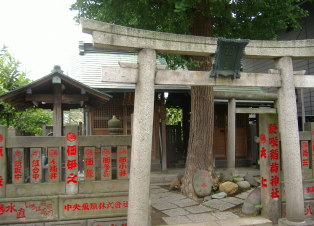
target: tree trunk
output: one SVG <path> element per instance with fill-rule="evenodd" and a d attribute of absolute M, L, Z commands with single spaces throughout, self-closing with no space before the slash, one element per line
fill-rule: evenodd
<path fill-rule="evenodd" d="M 181 190 L 183 194 L 193 199 L 197 199 L 193 186 L 193 177 L 197 170 L 208 170 L 211 174 L 214 171 L 213 166 L 213 142 L 214 120 L 214 100 L 213 87 L 207 86 L 191 86 L 191 112 L 190 127 L 189 140 L 185 170 L 185 174 L 182 180 Z M 191 25 L 191 31 L 192 35 L 211 37 L 211 30 L 212 20 L 210 17 L 206 17 L 204 12 L 210 7 L 203 0 L 199 6 L 199 10 L 196 11 L 193 22 Z M 193 56 L 192 59 L 201 62 L 200 66 L 196 68 L 192 68 L 193 70 L 208 71 L 211 69 L 211 61 L 210 57 L 197 57 Z"/>

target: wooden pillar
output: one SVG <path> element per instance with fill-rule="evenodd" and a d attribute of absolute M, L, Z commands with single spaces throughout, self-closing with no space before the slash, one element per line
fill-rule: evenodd
<path fill-rule="evenodd" d="M 234 169 L 235 167 L 235 150 L 236 122 L 236 101 L 233 97 L 232 99 L 228 100 L 228 126 L 227 145 L 227 168 Z"/>
<path fill-rule="evenodd" d="M 54 96 L 53 105 L 53 136 L 62 136 L 62 123 L 63 125 L 62 119 L 63 121 L 62 112 L 62 88 L 61 79 L 57 76 L 52 79 L 53 87 L 53 98 Z"/>
<path fill-rule="evenodd" d="M 7 164 L 6 147 L 6 141 L 7 129 L 5 126 L 1 125 L 0 126 L 0 198 L 2 198 L 6 196 L 6 191 L 7 173 Z"/>
<path fill-rule="evenodd" d="M 161 158 L 162 162 L 162 172 L 165 173 L 167 172 L 167 156 L 166 139 L 166 109 L 164 101 L 164 98 L 162 98 L 162 103 L 160 106 L 160 112 L 161 124 L 161 128 L 162 150 L 162 154 Z"/>
<path fill-rule="evenodd" d="M 279 125 L 281 136 L 281 141 L 283 166 L 284 182 L 286 198 L 286 217 L 288 222 L 304 222 L 304 206 L 303 191 L 300 150 L 297 115 L 297 109 L 294 82 L 292 61 L 292 57 L 282 57 L 276 61 L 276 66 L 280 71 L 282 84 L 278 91 L 278 103 Z M 281 225 L 280 221 L 278 225 Z"/>
<path fill-rule="evenodd" d="M 149 49 L 144 49 L 139 52 L 138 61 L 139 66 L 138 71 L 138 79 L 135 91 L 134 116 L 133 123 L 132 149 L 130 173 L 129 190 L 128 226 L 149 225 L 150 212 L 149 197 L 150 177 L 151 157 L 153 120 L 154 102 L 154 83 L 156 67 L 156 54 L 155 50 Z"/>

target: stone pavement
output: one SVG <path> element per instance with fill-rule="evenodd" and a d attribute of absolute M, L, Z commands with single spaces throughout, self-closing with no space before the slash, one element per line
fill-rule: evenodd
<path fill-rule="evenodd" d="M 232 225 L 273 225 L 271 224 L 236 224 L 235 222 L 245 221 L 246 218 L 240 219 L 240 214 L 236 214 L 230 211 L 230 209 L 241 206 L 251 190 L 245 192 L 235 196 L 236 197 L 228 197 L 224 199 L 214 199 L 204 202 L 200 202 L 200 203 L 188 198 L 180 193 L 174 192 L 164 188 L 160 185 L 153 184 L 151 187 L 151 204 L 153 208 L 153 212 L 162 212 L 161 217 L 164 224 L 171 225 L 183 224 L 194 225 L 198 225 L 195 223 L 204 223 L 199 225 L 220 225 L 216 222 L 224 222 L 223 226 Z M 257 221 L 261 219 L 253 218 Z M 154 221 L 153 219 L 152 225 L 154 225 Z M 210 224 L 206 223 L 211 222 Z"/>

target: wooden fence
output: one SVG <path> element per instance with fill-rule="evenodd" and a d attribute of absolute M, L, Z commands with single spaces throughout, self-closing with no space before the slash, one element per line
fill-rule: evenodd
<path fill-rule="evenodd" d="M 0 126 L 0 223 L 53 221 L 83 219 L 90 218 L 126 216 L 128 204 L 128 177 L 131 136 L 78 136 L 75 127 L 67 127 L 64 137 L 46 137 L 6 136 L 6 130 L 5 126 Z"/>

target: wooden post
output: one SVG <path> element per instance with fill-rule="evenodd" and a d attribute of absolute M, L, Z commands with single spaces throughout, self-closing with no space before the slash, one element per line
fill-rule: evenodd
<path fill-rule="evenodd" d="M 162 161 L 162 171 L 163 173 L 167 173 L 167 156 L 166 139 L 166 108 L 164 102 L 164 98 L 162 98 L 162 102 L 163 102 L 160 107 L 160 111 L 161 125 L 161 130 L 162 148 L 162 157 L 161 155 Z"/>
<path fill-rule="evenodd" d="M 6 196 L 6 191 L 7 173 L 7 164 L 6 147 L 6 141 L 7 129 L 5 126 L 1 125 L 0 126 L 0 198 L 2 198 Z"/>
<path fill-rule="evenodd" d="M 236 124 L 236 101 L 233 97 L 232 99 L 228 100 L 228 122 L 227 149 L 227 168 L 234 169 L 235 167 L 235 150 Z"/>
<path fill-rule="evenodd" d="M 95 147 L 85 147 L 84 150 L 84 167 L 85 181 L 94 181 L 95 179 Z"/>
<path fill-rule="evenodd" d="M 42 157 L 41 148 L 31 148 L 30 151 L 30 179 L 31 183 L 41 183 L 42 181 L 43 170 L 42 167 Z"/>
<path fill-rule="evenodd" d="M 303 191 L 300 150 L 297 116 L 296 100 L 293 70 L 292 60 L 291 57 L 282 57 L 276 61 L 276 67 L 280 70 L 281 80 L 282 84 L 278 91 L 278 108 L 279 124 L 281 136 L 281 141 L 283 166 L 284 182 L 286 198 L 286 217 L 288 222 L 297 223 L 304 222 L 304 206 Z"/>
<path fill-rule="evenodd" d="M 63 125 L 62 119 L 63 121 L 62 112 L 62 87 L 61 80 L 58 76 L 54 77 L 52 82 L 53 84 L 53 95 L 54 99 L 53 104 L 53 136 L 62 136 L 62 123 Z"/>
<path fill-rule="evenodd" d="M 139 52 L 138 61 L 139 65 L 138 72 L 138 79 L 135 91 L 134 118 L 133 124 L 132 145 L 129 191 L 128 226 L 149 225 L 149 197 L 150 175 L 151 160 L 152 138 L 153 121 L 154 99 L 155 89 L 154 84 L 156 68 L 156 54 L 155 50 L 149 49 L 144 49 Z"/>
<path fill-rule="evenodd" d="M 77 126 L 67 126 L 65 130 L 66 145 L 65 162 L 66 190 L 66 194 L 77 194 L 78 192 L 78 152 L 77 131 Z"/>
<path fill-rule="evenodd" d="M 277 223 L 281 215 L 281 204 L 280 181 L 280 158 L 279 141 L 278 134 L 279 136 L 277 114 L 260 114 L 259 121 L 260 156 L 261 190 L 261 197 L 263 209 L 262 210 L 262 216 L 269 219 L 274 223 Z"/>

